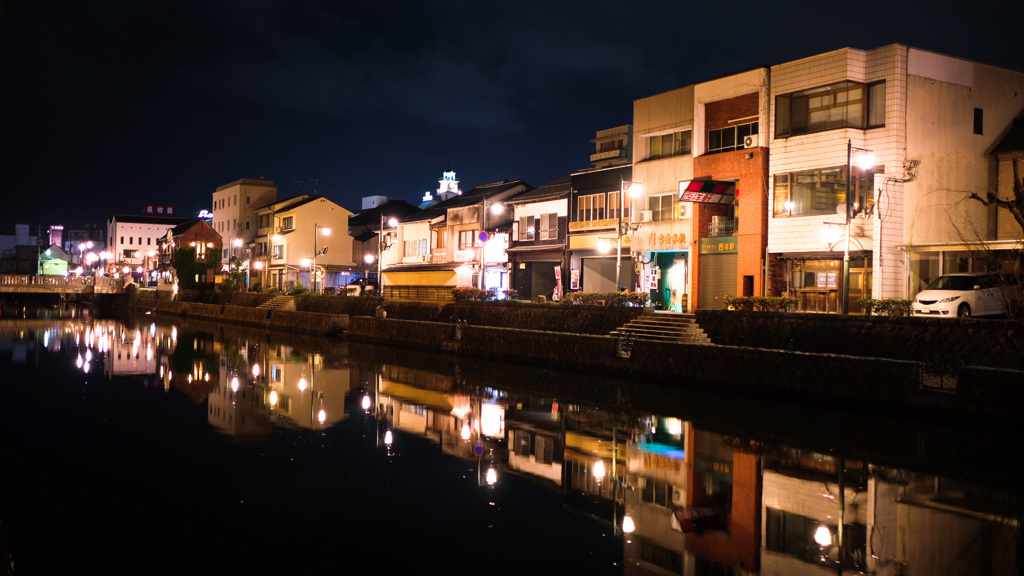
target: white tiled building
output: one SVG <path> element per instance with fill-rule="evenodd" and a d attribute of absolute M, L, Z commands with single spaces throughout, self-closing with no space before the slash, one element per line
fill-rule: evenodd
<path fill-rule="evenodd" d="M 770 140 L 768 251 L 771 256 L 773 293 L 784 292 L 800 298 L 803 310 L 836 311 L 840 306 L 843 251 L 847 247 L 845 214 L 847 161 L 852 157 L 854 168 L 849 186 L 855 210 L 849 230 L 851 312 L 859 296 L 909 298 L 940 273 L 970 270 L 974 265 L 967 256 L 964 235 L 977 234 L 967 240 L 995 240 L 996 211 L 965 199 L 969 193 L 990 190 L 996 185 L 996 159 L 988 154 L 1024 107 L 1024 74 L 901 45 L 891 45 L 867 51 L 847 48 L 771 67 L 772 125 L 762 136 Z M 857 158 L 870 153 L 875 159 L 868 170 L 856 169 Z"/>

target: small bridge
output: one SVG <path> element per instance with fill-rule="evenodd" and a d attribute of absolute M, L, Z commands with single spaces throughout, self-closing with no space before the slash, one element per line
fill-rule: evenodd
<path fill-rule="evenodd" d="M 60 294 L 64 295 L 99 294 L 119 294 L 124 291 L 125 279 L 121 278 L 97 277 L 72 277 L 37 275 L 11 274 L 1 274 L 0 279 L 0 294 Z"/>

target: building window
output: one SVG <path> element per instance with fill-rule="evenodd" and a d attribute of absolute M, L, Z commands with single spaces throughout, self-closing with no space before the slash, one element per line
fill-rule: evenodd
<path fill-rule="evenodd" d="M 714 130 L 709 130 L 708 135 L 707 154 L 711 154 L 742 149 L 745 137 L 758 134 L 758 122 L 750 123 L 722 128 Z"/>
<path fill-rule="evenodd" d="M 789 216 L 823 214 L 835 214 L 838 206 L 846 201 L 846 166 L 774 175 L 774 216 Z M 864 171 L 855 167 L 850 186 L 852 196 L 857 208 L 863 208 L 870 212 L 874 205 L 873 184 L 873 171 Z"/>
<path fill-rule="evenodd" d="M 653 159 L 664 158 L 687 154 L 691 153 L 691 131 L 687 130 L 664 134 L 651 136 L 646 138 L 649 152 L 648 159 Z"/>
<path fill-rule="evenodd" d="M 152 238 L 147 238 L 146 241 L 147 246 L 151 245 L 152 243 Z"/>
<path fill-rule="evenodd" d="M 540 220 L 540 240 L 553 240 L 558 239 L 558 213 L 542 214 Z"/>
<path fill-rule="evenodd" d="M 843 128 L 855 128 L 862 129 L 884 126 L 885 81 L 869 84 L 847 81 L 842 82 L 783 95 L 776 96 L 775 137 L 779 138 Z"/>
<path fill-rule="evenodd" d="M 473 248 L 479 245 L 478 239 L 479 235 L 477 230 L 466 230 L 459 232 L 459 242 L 458 247 L 461 249 Z"/>
<path fill-rule="evenodd" d="M 608 210 L 609 218 L 617 219 L 619 217 L 620 197 L 620 191 L 610 192 L 608 196 L 609 208 Z M 627 195 L 622 206 L 623 210 L 622 219 L 632 219 L 632 197 Z"/>
<path fill-rule="evenodd" d="M 979 108 L 974 108 L 974 134 L 983 135 L 983 109 Z"/>
<path fill-rule="evenodd" d="M 273 259 L 283 259 L 283 254 L 284 252 L 283 245 L 273 245 Z"/>
<path fill-rule="evenodd" d="M 428 239 L 424 238 L 422 239 L 404 241 L 404 256 L 422 256 L 428 254 L 427 245 Z"/>
<path fill-rule="evenodd" d="M 833 565 L 826 548 L 816 542 L 815 534 L 819 527 L 825 526 L 832 535 L 836 534 L 838 526 L 779 509 L 767 508 L 765 541 L 767 550 L 792 555 L 805 562 L 821 565 Z M 866 542 L 866 528 L 864 524 L 844 524 L 844 533 L 843 546 L 847 560 L 844 566 L 850 566 L 861 569 L 865 564 Z"/>
<path fill-rule="evenodd" d="M 536 239 L 536 226 L 537 218 L 534 216 L 524 216 L 520 218 L 519 227 L 519 232 L 518 237 L 519 241 L 532 241 Z"/>
<path fill-rule="evenodd" d="M 294 227 L 294 216 L 289 216 L 282 218 L 281 222 L 281 226 L 282 230 L 292 230 Z"/>
<path fill-rule="evenodd" d="M 605 218 L 605 194 L 594 194 L 580 197 L 578 201 L 578 214 L 577 221 L 587 221 L 600 220 Z"/>
<path fill-rule="evenodd" d="M 673 219 L 673 205 L 674 195 L 669 194 L 665 195 L 648 196 L 648 207 L 652 214 L 652 221 L 669 220 Z"/>
<path fill-rule="evenodd" d="M 432 248 L 437 249 L 445 249 L 445 244 L 446 231 L 438 229 L 432 229 L 431 232 L 431 242 Z"/>
<path fill-rule="evenodd" d="M 640 559 L 672 573 L 683 574 L 683 561 L 682 554 L 674 550 L 667 548 L 641 537 L 640 542 Z"/>
<path fill-rule="evenodd" d="M 647 503 L 665 507 L 671 507 L 674 487 L 666 481 L 652 478 L 644 478 L 644 486 L 640 494 L 641 501 Z"/>

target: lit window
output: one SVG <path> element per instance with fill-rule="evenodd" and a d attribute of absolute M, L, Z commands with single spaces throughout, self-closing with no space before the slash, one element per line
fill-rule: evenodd
<path fill-rule="evenodd" d="M 862 129 L 884 126 L 885 81 L 868 84 L 848 81 L 842 81 L 834 84 L 818 87 L 776 97 L 775 134 L 777 138 L 813 133 L 842 128 L 855 128 Z"/>

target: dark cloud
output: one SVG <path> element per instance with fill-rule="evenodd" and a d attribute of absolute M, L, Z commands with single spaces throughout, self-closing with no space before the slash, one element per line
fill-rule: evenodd
<path fill-rule="evenodd" d="M 18 222 L 72 226 L 104 221 L 112 213 L 137 211 L 146 202 L 174 203 L 181 212 L 206 208 L 215 187 L 246 176 L 275 179 L 284 195 L 297 179 L 355 210 L 362 195 L 381 194 L 415 202 L 451 166 L 468 185 L 521 177 L 536 186 L 587 165 L 593 133 L 630 122 L 634 99 L 755 66 L 776 64 L 847 46 L 867 48 L 898 42 L 1018 69 L 1024 68 L 1024 40 L 1014 29 L 1024 9 L 1003 5 L 861 3 L 696 4 L 665 0 L 633 2 L 487 2 L 452 0 L 395 3 L 264 0 L 147 1 L 0 0 L 0 189 L 7 204 L 0 226 Z"/>

